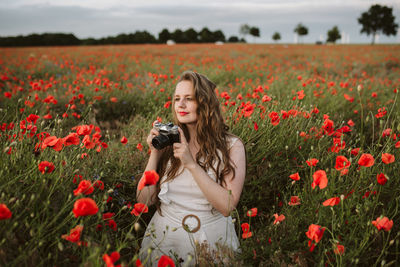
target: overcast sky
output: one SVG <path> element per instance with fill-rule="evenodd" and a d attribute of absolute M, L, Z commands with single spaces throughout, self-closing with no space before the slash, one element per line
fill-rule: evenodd
<path fill-rule="evenodd" d="M 327 31 L 337 25 L 342 34 L 342 41 L 353 43 L 370 43 L 372 36 L 360 35 L 361 26 L 357 20 L 361 13 L 367 11 L 371 5 L 376 4 L 386 5 L 393 8 L 393 13 L 396 18 L 396 22 L 400 27 L 400 0 L 384 0 L 380 1 L 360 0 L 231 0 L 202 0 L 194 1 L 172 0 L 41 0 L 0 0 L 0 36 L 7 36 L 24 35 L 32 33 L 57 32 L 72 33 L 79 38 L 114 36 L 121 33 L 132 33 L 138 30 L 147 30 L 157 38 L 160 31 L 165 28 L 173 31 L 178 28 L 184 30 L 192 27 L 199 32 L 204 26 L 213 31 L 221 29 L 227 38 L 233 35 L 239 35 L 239 26 L 245 23 L 259 28 L 261 37 L 256 39 L 256 43 L 272 42 L 272 34 L 276 31 L 280 32 L 283 39 L 279 42 L 291 43 L 295 42 L 296 37 L 293 31 L 296 25 L 301 22 L 309 29 L 309 34 L 302 39 L 304 43 L 313 43 L 318 40 L 325 41 Z M 379 36 L 377 42 L 382 43 L 400 43 L 400 35 L 399 30 L 397 35 L 389 37 Z M 255 41 L 252 37 L 246 37 L 249 42 Z"/>

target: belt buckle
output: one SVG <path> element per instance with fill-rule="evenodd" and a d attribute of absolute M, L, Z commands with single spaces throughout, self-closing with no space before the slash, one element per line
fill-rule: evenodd
<path fill-rule="evenodd" d="M 201 225 L 199 217 L 193 214 L 189 214 L 185 216 L 182 220 L 182 225 L 185 231 L 190 232 L 188 233 L 193 233 L 197 232 L 200 228 Z M 198 223 L 197 227 L 193 228 L 195 229 L 190 230 L 187 224 L 185 224 L 185 221 L 189 218 L 192 217 L 196 219 Z"/>

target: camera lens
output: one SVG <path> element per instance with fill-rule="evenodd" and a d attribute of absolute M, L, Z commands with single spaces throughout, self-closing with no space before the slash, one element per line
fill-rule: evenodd
<path fill-rule="evenodd" d="M 152 139 L 152 144 L 155 149 L 160 150 L 170 145 L 170 141 L 168 137 L 168 136 L 160 134 Z"/>

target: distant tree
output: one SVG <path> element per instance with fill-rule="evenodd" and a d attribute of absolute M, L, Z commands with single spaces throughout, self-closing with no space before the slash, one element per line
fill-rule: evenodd
<path fill-rule="evenodd" d="M 255 26 L 251 27 L 249 32 L 251 36 L 252 35 L 254 38 L 255 39 L 256 37 L 260 37 L 260 31 L 258 27 L 253 27 Z"/>
<path fill-rule="evenodd" d="M 197 43 L 198 41 L 198 33 L 192 28 L 190 28 L 183 32 L 184 36 L 185 42 L 192 43 Z"/>
<path fill-rule="evenodd" d="M 303 36 L 308 34 L 308 28 L 303 25 L 302 23 L 299 23 L 294 30 L 295 34 L 296 32 L 297 34 L 301 39 L 302 37 Z"/>
<path fill-rule="evenodd" d="M 178 29 L 176 29 L 171 35 L 171 39 L 177 43 L 182 43 L 186 40 L 184 40 L 184 35 L 182 30 Z"/>
<path fill-rule="evenodd" d="M 248 24 L 244 24 L 240 26 L 239 31 L 239 33 L 242 37 L 243 35 L 242 39 L 246 37 L 246 35 L 250 34 L 250 30 L 251 28 Z"/>
<path fill-rule="evenodd" d="M 169 29 L 164 29 L 159 33 L 158 38 L 159 43 L 165 43 L 169 40 L 171 39 L 171 33 L 167 30 Z"/>
<path fill-rule="evenodd" d="M 361 14 L 361 17 L 358 18 L 358 22 L 362 25 L 361 33 L 366 33 L 368 37 L 372 33 L 372 45 L 375 41 L 375 35 L 380 32 L 387 36 L 392 35 L 396 35 L 397 33 L 398 24 L 395 23 L 395 18 L 392 13 L 393 9 L 386 6 L 382 6 L 377 4 L 371 6 L 368 11 Z"/>
<path fill-rule="evenodd" d="M 213 42 L 222 41 L 220 42 L 225 42 L 225 37 L 224 33 L 220 30 L 217 30 L 212 33 L 214 40 Z"/>
<path fill-rule="evenodd" d="M 279 32 L 275 32 L 272 37 L 273 40 L 277 42 L 278 41 L 281 39 L 281 36 Z"/>
<path fill-rule="evenodd" d="M 336 41 L 337 40 L 341 38 L 341 35 L 337 26 L 334 26 L 332 29 L 327 32 L 327 41 L 325 42 L 330 42 L 335 43 Z"/>
<path fill-rule="evenodd" d="M 199 38 L 200 42 L 205 43 L 214 42 L 213 35 L 211 31 L 206 27 L 204 27 L 199 33 Z"/>
<path fill-rule="evenodd" d="M 228 38 L 228 42 L 232 43 L 236 43 L 239 42 L 239 38 L 236 36 L 232 36 Z"/>

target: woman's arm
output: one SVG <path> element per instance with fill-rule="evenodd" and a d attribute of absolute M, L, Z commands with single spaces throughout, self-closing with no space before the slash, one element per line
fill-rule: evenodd
<path fill-rule="evenodd" d="M 152 146 L 152 140 L 154 137 L 159 135 L 159 133 L 156 129 L 152 128 L 148 136 L 146 141 L 148 144 L 150 148 L 151 153 L 145 169 L 145 171 L 153 170 L 157 170 L 158 164 L 161 156 L 163 152 L 156 149 Z M 156 185 L 152 185 L 150 186 L 146 186 L 141 190 L 140 191 L 137 187 L 136 198 L 138 203 L 139 202 L 148 205 L 146 206 L 150 206 L 154 204 L 156 200 L 157 196 L 155 195 L 156 189 Z M 142 176 L 140 180 L 144 178 Z M 156 121 L 152 124 L 154 125 Z"/>
<path fill-rule="evenodd" d="M 174 156 L 180 159 L 183 165 L 190 171 L 199 187 L 212 206 L 225 216 L 229 216 L 231 212 L 236 206 L 238 204 L 243 187 L 245 177 L 246 169 L 245 149 L 243 143 L 239 140 L 234 144 L 230 150 L 230 158 L 233 164 L 235 171 L 235 176 L 231 173 L 225 176 L 226 186 L 224 187 L 220 185 L 212 179 L 208 175 L 193 159 L 185 139 L 181 137 L 181 143 L 174 143 Z"/>

